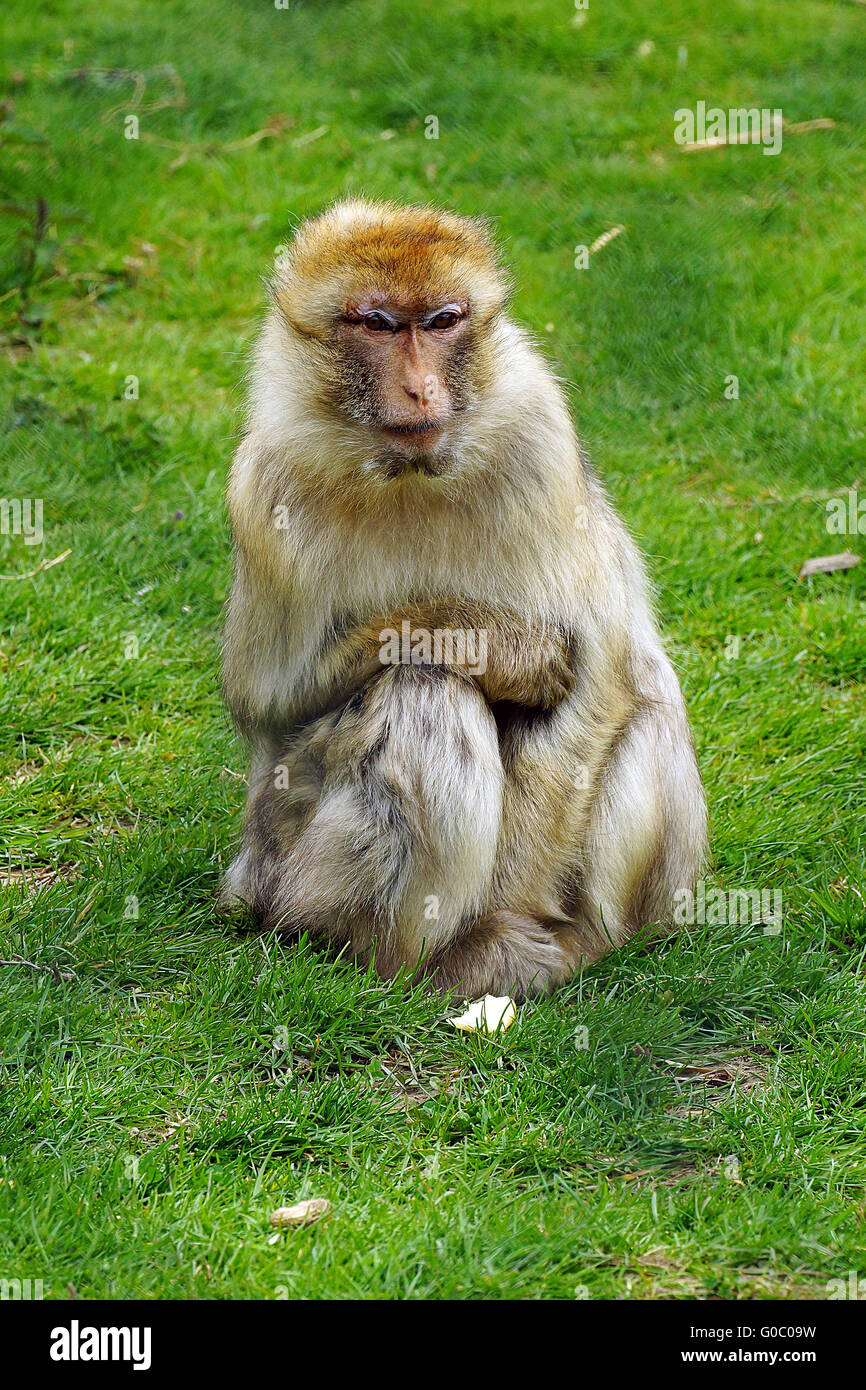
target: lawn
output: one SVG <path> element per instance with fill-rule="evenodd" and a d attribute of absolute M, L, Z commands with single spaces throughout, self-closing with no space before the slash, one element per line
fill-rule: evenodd
<path fill-rule="evenodd" d="M 827 533 L 828 499 L 864 499 L 866 8 L 806 0 L 589 0 L 476 0 L 162 4 L 17 0 L 6 9 L 2 88 L 0 496 L 43 501 L 43 535 L 0 534 L 0 1277 L 42 1279 L 46 1298 L 826 1298 L 829 1281 L 863 1273 L 866 1087 L 864 808 L 866 566 L 798 580 L 805 558 L 865 546 L 861 536 Z M 391 986 L 306 944 L 295 950 L 219 920 L 212 894 L 238 836 L 246 759 L 219 700 L 219 628 L 231 570 L 222 488 L 241 420 L 243 365 L 263 305 L 262 277 L 294 221 L 349 190 L 491 215 L 516 276 L 515 316 L 536 333 L 565 380 L 587 449 L 648 556 L 667 639 L 685 688 L 712 815 L 713 887 L 781 895 L 781 929 L 750 921 L 707 922 L 654 951 L 635 943 L 546 1001 L 524 1004 L 509 1032 L 490 1038 L 459 1034 L 447 1020 L 458 1009 L 406 982 Z M 781 109 L 787 126 L 778 156 L 751 145 L 689 152 L 674 141 L 675 111 L 698 103 Z M 303 1230 L 274 1234 L 269 1212 L 306 1196 L 329 1198 L 330 1217 Z M 575 250 L 620 227 L 579 269 Z"/>

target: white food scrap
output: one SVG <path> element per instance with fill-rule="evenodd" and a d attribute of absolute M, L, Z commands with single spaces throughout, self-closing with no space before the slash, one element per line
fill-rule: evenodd
<path fill-rule="evenodd" d="M 500 997 L 487 995 L 480 999 L 469 1003 L 465 1012 L 458 1017 L 449 1020 L 457 1029 L 468 1032 L 477 1031 L 492 1033 L 503 1031 L 512 1024 L 516 1016 L 516 1007 L 513 1000 L 509 996 Z"/>

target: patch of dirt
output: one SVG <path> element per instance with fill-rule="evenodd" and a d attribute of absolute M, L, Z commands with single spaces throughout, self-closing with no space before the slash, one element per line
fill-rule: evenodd
<path fill-rule="evenodd" d="M 76 977 L 73 971 L 61 971 L 56 963 L 47 964 L 31 961 L 22 956 L 16 954 L 7 959 L 0 959 L 0 967 L 20 967 L 31 970 L 37 973 L 46 973 L 53 976 L 55 983 L 59 984 L 63 981 L 73 981 Z"/>
<path fill-rule="evenodd" d="M 15 788 L 25 785 L 42 771 L 43 763 L 27 760 L 4 778 L 6 785 Z"/>
<path fill-rule="evenodd" d="M 688 1102 L 668 1107 L 667 1113 L 684 1118 L 699 1118 L 713 1102 L 713 1092 L 723 1088 L 730 1094 L 737 1092 L 746 1095 L 758 1090 L 767 1090 L 771 1084 L 767 1062 L 752 1054 L 712 1059 L 701 1062 L 681 1063 L 665 1059 L 664 1065 L 673 1068 L 675 1081 L 690 1084 Z"/>
<path fill-rule="evenodd" d="M 129 1131 L 130 1138 L 136 1138 L 140 1146 L 146 1149 L 167 1141 L 182 1130 L 187 1130 L 191 1123 L 189 1118 L 183 1117 L 179 1112 L 172 1116 L 168 1116 L 161 1125 L 155 1125 L 151 1127 L 132 1127 Z"/>
<path fill-rule="evenodd" d="M 110 821 L 95 824 L 92 820 L 80 815 L 74 815 L 70 818 L 58 821 L 50 827 L 54 830 L 91 830 L 96 834 L 104 835 L 123 834 L 133 831 L 137 828 L 138 821 L 127 815 L 116 816 Z"/>
<path fill-rule="evenodd" d="M 461 1074 L 463 1068 L 450 1066 L 432 1070 L 426 1068 L 423 1077 L 419 1076 L 405 1054 L 389 1054 L 378 1061 L 384 1076 L 375 1081 L 376 1088 L 392 1100 L 397 1109 L 407 1112 L 444 1091 L 448 1091 L 456 1077 Z"/>
<path fill-rule="evenodd" d="M 42 889 L 63 882 L 72 882 L 80 876 L 80 864 L 70 862 L 58 866 L 38 865 L 29 865 L 23 868 L 0 868 L 0 887 L 5 889 L 23 887 L 30 897 Z"/>
<path fill-rule="evenodd" d="M 663 1246 L 657 1246 L 636 1257 L 626 1258 L 625 1284 L 627 1291 L 626 1298 L 659 1299 L 687 1295 L 697 1299 L 714 1300 L 724 1296 L 713 1291 L 700 1273 L 686 1267 L 687 1256 Z M 815 1286 L 807 1283 L 808 1279 L 823 1280 L 824 1276 L 817 1271 L 800 1270 L 795 1273 L 764 1267 L 745 1267 L 731 1271 L 737 1283 L 735 1298 L 770 1298 L 790 1300 L 804 1300 L 816 1298 Z"/>

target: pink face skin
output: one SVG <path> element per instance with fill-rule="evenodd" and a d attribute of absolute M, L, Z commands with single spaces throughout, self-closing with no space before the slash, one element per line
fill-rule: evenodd
<path fill-rule="evenodd" d="M 425 453 L 438 443 L 455 409 L 447 383 L 449 361 L 468 329 L 469 307 L 465 300 L 455 298 L 435 304 L 405 304 L 371 295 L 346 306 L 341 330 L 350 335 L 352 350 L 377 383 L 378 429 L 398 451 L 410 456 Z"/>

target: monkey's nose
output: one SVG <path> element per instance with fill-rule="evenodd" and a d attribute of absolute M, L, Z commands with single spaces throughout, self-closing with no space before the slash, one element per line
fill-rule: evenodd
<path fill-rule="evenodd" d="M 409 383 L 404 383 L 403 388 L 408 397 L 414 402 L 423 406 L 429 406 L 434 404 L 439 400 L 440 391 L 438 378 L 434 374 L 429 374 L 421 380 L 413 380 Z"/>

